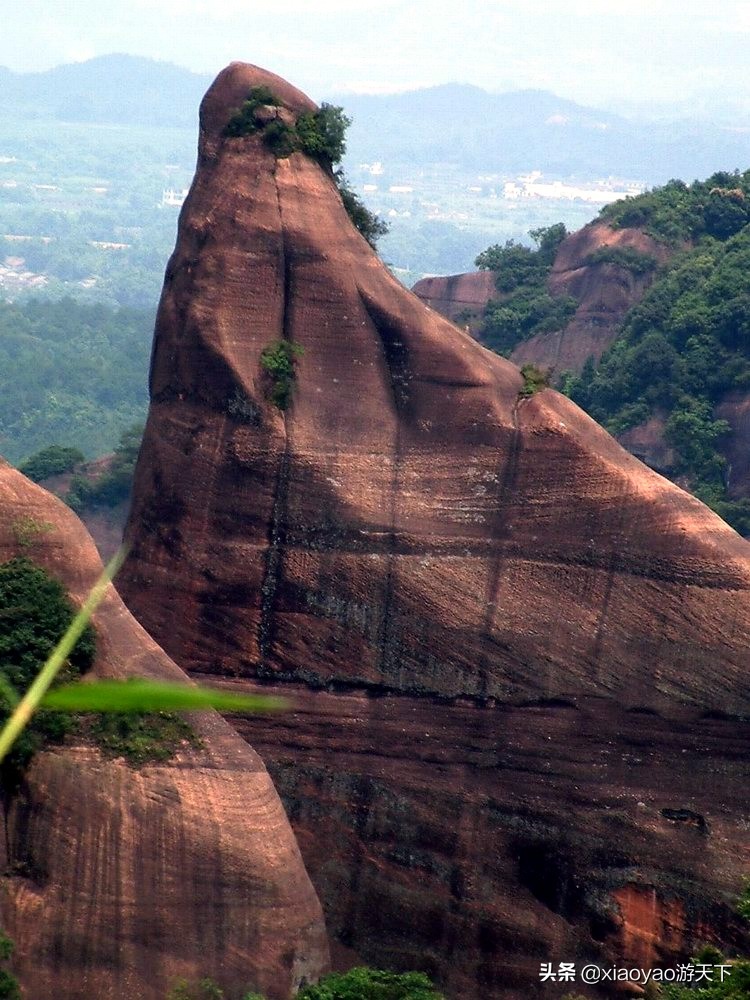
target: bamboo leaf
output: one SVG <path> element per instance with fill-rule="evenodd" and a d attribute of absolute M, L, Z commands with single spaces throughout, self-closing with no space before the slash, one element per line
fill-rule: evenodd
<path fill-rule="evenodd" d="M 214 688 L 133 678 L 124 681 L 108 680 L 70 684 L 48 691 L 41 704 L 44 709 L 68 712 L 129 713 L 172 711 L 202 711 L 212 708 L 222 712 L 258 713 L 279 710 L 287 706 L 286 700 L 274 697 L 242 694 Z"/>

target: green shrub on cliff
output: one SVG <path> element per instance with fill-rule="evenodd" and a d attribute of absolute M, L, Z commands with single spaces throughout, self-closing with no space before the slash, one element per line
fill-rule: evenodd
<path fill-rule="evenodd" d="M 745 881 L 736 906 L 737 913 L 749 922 L 750 920 L 750 876 Z"/>
<path fill-rule="evenodd" d="M 224 1000 L 225 994 L 214 981 L 208 978 L 204 978 L 197 983 L 191 983 L 186 979 L 179 980 L 169 992 L 166 1000 Z"/>
<path fill-rule="evenodd" d="M 19 695 L 24 693 L 36 676 L 40 666 L 47 658 L 73 619 L 74 611 L 63 586 L 40 567 L 25 558 L 16 558 L 0 565 L 0 708 L 0 722 L 8 718 Z M 3 791 L 12 790 L 35 752 L 47 742 L 59 742 L 71 728 L 70 718 L 59 713 L 39 712 L 32 720 L 0 767 Z M 95 646 L 94 632 L 89 625 L 68 659 L 65 673 L 68 680 L 87 670 L 93 661 Z"/>
<path fill-rule="evenodd" d="M 519 394 L 522 398 L 528 398 L 545 388 L 549 386 L 549 374 L 532 364 L 527 364 L 521 367 L 521 373 L 524 380 L 524 384 Z"/>
<path fill-rule="evenodd" d="M 443 995 L 439 993 L 426 975 L 418 972 L 396 973 L 359 966 L 344 973 L 333 973 L 326 976 L 317 984 L 304 987 L 295 995 L 295 1000 L 444 1000 Z M 207 978 L 193 983 L 183 979 L 177 982 L 167 996 L 167 1000 L 223 1000 L 225 993 L 213 980 Z M 243 1000 L 264 1000 L 263 996 L 254 992 L 243 994 Z"/>
<path fill-rule="evenodd" d="M 301 151 L 312 157 L 331 164 L 339 163 L 346 150 L 346 131 L 352 122 L 341 107 L 322 102 L 317 112 L 301 114 L 296 123 L 296 131 Z"/>
<path fill-rule="evenodd" d="M 268 88 L 258 87 L 251 90 L 246 101 L 230 119 L 224 133 L 232 138 L 261 134 L 265 143 L 278 159 L 284 159 L 296 152 L 301 152 L 316 160 L 329 170 L 341 161 L 346 150 L 346 131 L 352 123 L 342 107 L 323 102 L 317 111 L 301 112 L 293 125 L 279 117 L 263 123 L 255 114 L 261 106 L 281 106 L 281 102 Z M 368 209 L 348 185 L 342 169 L 335 171 L 334 178 L 344 205 L 353 224 L 375 250 L 379 238 L 388 232 L 389 226 Z"/>
<path fill-rule="evenodd" d="M 335 179 L 345 208 L 353 224 L 373 249 L 377 249 L 377 241 L 389 232 L 389 226 L 375 214 L 369 211 L 359 197 L 349 186 L 343 170 L 336 170 Z"/>
<path fill-rule="evenodd" d="M 129 498 L 136 464 L 144 429 L 142 424 L 135 424 L 123 431 L 114 452 L 112 461 L 107 470 L 94 480 L 82 475 L 77 475 L 73 477 L 68 495 L 64 498 L 71 508 L 77 511 L 99 507 L 112 507 Z"/>
<path fill-rule="evenodd" d="M 252 87 L 246 99 L 241 106 L 232 116 L 226 126 L 225 133 L 232 137 L 240 137 L 255 134 L 259 129 L 255 116 L 257 110 L 262 106 L 279 106 L 281 102 L 266 86 Z"/>
<path fill-rule="evenodd" d="M 180 748 L 187 745 L 195 747 L 200 745 L 195 733 L 188 723 L 176 714 L 165 712 L 133 713 L 118 713 L 114 712 L 83 716 L 80 721 L 80 731 L 92 739 L 107 757 L 123 757 L 131 766 L 138 767 L 148 763 L 163 762 L 171 759 Z"/>
<path fill-rule="evenodd" d="M 658 264 L 656 258 L 649 254 L 638 250 L 632 247 L 618 247 L 604 246 L 585 257 L 584 265 L 611 264 L 628 271 L 635 276 L 642 276 L 655 270 Z"/>
<path fill-rule="evenodd" d="M 53 445 L 38 452 L 25 461 L 20 467 L 20 471 L 29 478 L 38 483 L 45 479 L 71 471 L 85 460 L 83 453 L 76 448 Z"/>
<path fill-rule="evenodd" d="M 271 401 L 279 410 L 285 410 L 289 405 L 296 376 L 296 365 L 298 360 L 304 352 L 301 346 L 286 340 L 273 342 L 262 350 L 260 362 L 262 368 L 267 375 L 269 383 L 268 394 Z"/>
<path fill-rule="evenodd" d="M 501 355 L 509 355 L 518 344 L 537 334 L 562 329 L 574 314 L 577 307 L 577 301 L 570 296 L 551 296 L 547 289 L 547 280 L 559 246 L 568 233 L 563 223 L 530 231 L 530 235 L 537 245 L 535 250 L 511 240 L 501 246 L 496 244 L 483 251 L 476 259 L 477 267 L 495 272 L 495 284 L 502 296 L 489 302 L 486 308 L 480 333 L 481 341 Z"/>

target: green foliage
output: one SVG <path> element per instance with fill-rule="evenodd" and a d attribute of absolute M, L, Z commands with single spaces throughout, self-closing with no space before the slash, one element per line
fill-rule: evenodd
<path fill-rule="evenodd" d="M 359 197 L 349 186 L 342 169 L 335 172 L 335 179 L 345 208 L 354 226 L 362 235 L 373 249 L 377 249 L 377 240 L 389 232 L 389 225 L 373 213 L 369 211 Z"/>
<path fill-rule="evenodd" d="M 323 978 L 319 984 L 306 987 L 297 994 L 297 1000 L 442 1000 L 442 996 L 437 992 L 427 976 L 418 972 L 395 973 L 365 968 L 356 968 L 342 974 L 332 974 Z"/>
<path fill-rule="evenodd" d="M 597 371 L 588 363 L 578 378 L 567 379 L 565 389 L 572 398 L 616 435 L 659 414 L 666 420 L 665 437 L 678 454 L 674 471 L 688 480 L 694 492 L 738 530 L 746 533 L 750 527 L 750 502 L 729 500 L 726 489 L 726 463 L 718 450 L 729 425 L 715 417 L 715 408 L 730 389 L 747 390 L 750 385 L 750 226 L 723 242 L 706 236 L 696 248 L 678 253 L 658 277 L 639 305 L 629 311 L 617 340 L 602 359 Z"/>
<path fill-rule="evenodd" d="M 0 682 L 0 721 L 8 718 L 15 704 L 14 692 L 20 695 L 25 692 L 73 619 L 74 611 L 61 584 L 26 558 L 16 558 L 0 565 Z M 0 767 L 3 789 L 13 788 L 35 752 L 47 742 L 59 742 L 70 729 L 70 722 L 65 716 L 45 711 L 36 714 Z M 89 625 L 69 658 L 63 679 L 69 679 L 87 670 L 93 661 L 95 650 L 95 636 Z"/>
<path fill-rule="evenodd" d="M 66 299 L 59 301 L 0 302 L 0 451 L 13 463 L 48 446 L 50 441 L 63 441 L 83 453 L 98 455 L 112 449 L 123 428 L 143 418 L 147 404 L 146 378 L 153 328 L 153 312 L 115 309 L 102 305 L 85 305 Z"/>
<path fill-rule="evenodd" d="M 616 202 L 603 208 L 600 216 L 617 228 L 635 227 L 642 228 L 655 238 L 671 244 L 700 239 L 705 236 L 725 240 L 741 230 L 750 220 L 750 171 L 741 174 L 737 171 L 733 173 L 719 172 L 704 180 L 688 185 L 679 180 L 671 180 L 667 184 L 637 196 Z"/>
<path fill-rule="evenodd" d="M 750 995 L 750 959 L 726 959 L 714 948 L 706 949 L 691 961 L 696 970 L 692 984 L 688 985 L 665 984 L 659 994 L 662 1000 L 746 1000 Z M 724 973 L 723 979 L 720 971 L 716 967 L 722 965 L 731 966 Z M 702 967 L 707 967 L 707 975 L 703 975 Z"/>
<path fill-rule="evenodd" d="M 22 995 L 20 989 L 17 979 L 3 967 L 0 971 L 0 1000 L 21 1000 Z M 11 960 L 15 947 L 14 942 L 0 929 L 0 963 L 4 964 Z"/>
<path fill-rule="evenodd" d="M 265 125 L 262 131 L 264 141 L 277 159 L 285 159 L 300 148 L 297 135 L 295 129 L 280 119 L 276 119 Z"/>
<path fill-rule="evenodd" d="M 296 1000 L 445 1000 L 437 991 L 426 975 L 417 972 L 395 973 L 362 967 L 341 974 L 335 973 L 324 977 L 318 984 L 304 987 L 296 995 Z M 225 993 L 212 979 L 205 979 L 193 984 L 184 979 L 177 982 L 168 995 L 167 1000 L 223 1000 Z M 243 995 L 243 1000 L 264 1000 L 263 996 L 255 992 L 249 992 Z"/>
<path fill-rule="evenodd" d="M 537 252 L 513 240 L 509 240 L 502 246 L 496 244 L 489 247 L 477 256 L 475 263 L 477 267 L 483 270 L 490 270 L 496 272 L 496 286 L 500 292 L 510 292 L 524 285 L 537 285 L 545 279 L 549 268 L 539 257 Z"/>
<path fill-rule="evenodd" d="M 602 247 L 585 258 L 584 264 L 588 265 L 605 264 L 611 264 L 626 270 L 635 276 L 642 276 L 655 270 L 658 262 L 653 256 L 631 247 Z"/>
<path fill-rule="evenodd" d="M 750 878 L 746 878 L 739 898 L 736 907 L 738 914 L 748 921 L 750 921 Z"/>
<path fill-rule="evenodd" d="M 32 548 L 34 542 L 38 540 L 53 529 L 53 525 L 48 522 L 41 522 L 28 515 L 24 515 L 15 519 L 11 525 L 11 529 L 14 540 L 19 547 L 25 550 Z"/>
<path fill-rule="evenodd" d="M 165 712 L 135 713 L 108 712 L 81 720 L 80 728 L 83 733 L 93 740 L 107 757 L 124 757 L 129 764 L 136 766 L 169 760 L 184 745 L 199 746 L 193 729 L 181 717 Z"/>
<path fill-rule="evenodd" d="M 521 373 L 524 379 L 524 383 L 519 395 L 524 398 L 528 398 L 543 389 L 549 386 L 549 374 L 541 370 L 536 366 L 532 364 L 527 364 L 521 367 Z"/>
<path fill-rule="evenodd" d="M 343 108 L 323 102 L 317 112 L 302 112 L 292 126 L 278 117 L 264 123 L 257 114 L 260 108 L 266 106 L 281 107 L 281 101 L 266 87 L 251 88 L 246 100 L 230 119 L 224 133 L 231 137 L 241 137 L 261 133 L 264 140 L 277 158 L 285 158 L 297 150 L 328 165 L 340 162 L 346 150 L 345 133 L 352 120 L 343 113 Z"/>
<path fill-rule="evenodd" d="M 345 115 L 342 107 L 323 102 L 317 112 L 300 114 L 296 124 L 296 130 L 300 149 L 308 155 L 329 164 L 336 164 L 342 159 L 346 149 L 346 131 L 351 124 L 351 119 Z"/>
<path fill-rule="evenodd" d="M 280 102 L 266 86 L 251 88 L 246 99 L 241 106 L 231 117 L 225 129 L 225 134 L 232 137 L 240 137 L 255 134 L 259 129 L 255 116 L 257 109 L 263 106 L 279 106 Z"/>
<path fill-rule="evenodd" d="M 500 292 L 511 292 L 523 286 L 539 287 L 544 284 L 551 268 L 558 248 L 568 234 L 564 223 L 558 223 L 552 226 L 531 230 L 529 234 L 537 245 L 536 251 L 513 240 L 509 240 L 502 246 L 496 244 L 491 246 L 477 256 L 475 263 L 479 269 L 496 271 L 496 286 Z"/>
<path fill-rule="evenodd" d="M 537 246 L 537 257 L 550 268 L 554 262 L 558 249 L 568 234 L 565 224 L 560 222 L 546 227 L 541 227 L 530 230 L 529 234 Z"/>
<path fill-rule="evenodd" d="M 509 355 L 518 344 L 537 334 L 562 329 L 576 312 L 577 301 L 570 296 L 553 297 L 546 290 L 543 280 L 539 285 L 523 285 L 505 298 L 491 301 L 486 308 L 480 338 L 488 347 L 505 356 Z"/>
<path fill-rule="evenodd" d="M 24 462 L 19 468 L 22 473 L 35 482 L 40 482 L 53 476 L 63 474 L 72 470 L 85 460 L 82 452 L 76 448 L 53 445 L 39 451 Z"/>
<path fill-rule="evenodd" d="M 204 978 L 197 983 L 192 983 L 183 979 L 178 981 L 168 994 L 167 1000 L 224 1000 L 225 994 L 214 981 L 208 978 Z"/>
<path fill-rule="evenodd" d="M 716 450 L 716 442 L 729 431 L 729 425 L 726 421 L 713 419 L 711 406 L 707 400 L 684 395 L 677 402 L 665 426 L 665 439 L 677 451 L 679 458 L 676 472 L 690 475 L 704 484 L 722 484 L 726 463 Z"/>
<path fill-rule="evenodd" d="M 82 475 L 74 475 L 66 501 L 76 511 L 100 507 L 112 507 L 129 498 L 137 459 L 143 434 L 143 425 L 136 424 L 123 431 L 114 452 L 113 459 L 106 472 L 93 481 Z"/>
<path fill-rule="evenodd" d="M 479 268 L 494 271 L 496 286 L 503 296 L 488 302 L 480 334 L 481 341 L 500 354 L 509 355 L 518 344 L 537 334 L 562 329 L 575 313 L 577 302 L 570 296 L 552 297 L 547 290 L 547 280 L 559 246 L 568 234 L 562 222 L 552 226 L 533 230 L 529 233 L 538 246 L 535 250 L 511 240 L 502 246 L 495 244 L 479 254 L 475 261 Z"/>
<path fill-rule="evenodd" d="M 282 340 L 272 343 L 263 349 L 260 360 L 261 366 L 268 377 L 269 385 L 269 397 L 272 403 L 281 410 L 286 410 L 290 402 L 296 375 L 296 365 L 298 360 L 304 352 L 301 346 L 286 340 Z"/>

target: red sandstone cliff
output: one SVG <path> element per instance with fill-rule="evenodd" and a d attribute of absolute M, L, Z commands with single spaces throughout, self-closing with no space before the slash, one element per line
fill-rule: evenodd
<path fill-rule="evenodd" d="M 669 249 L 638 229 L 613 230 L 605 222 L 593 222 L 567 238 L 559 248 L 548 282 L 549 291 L 554 296 L 570 295 L 580 303 L 574 315 L 563 331 L 539 334 L 518 346 L 510 359 L 520 366 L 530 362 L 558 373 L 565 371 L 579 372 L 588 358 L 592 355 L 597 362 L 616 337 L 626 313 L 640 301 L 653 280 L 653 272 L 636 276 L 626 269 L 610 263 L 588 263 L 587 259 L 598 250 L 606 248 L 631 249 L 650 256 L 662 264 L 670 255 Z"/>
<path fill-rule="evenodd" d="M 614 230 L 604 222 L 593 222 L 565 239 L 559 249 L 548 282 L 549 292 L 555 296 L 573 296 L 579 304 L 573 317 L 563 330 L 539 334 L 520 344 L 510 357 L 519 367 L 529 362 L 558 374 L 565 371 L 579 372 L 590 356 L 597 361 L 616 338 L 625 315 L 643 296 L 653 280 L 653 273 L 634 275 L 626 269 L 609 263 L 589 263 L 588 258 L 599 249 L 610 248 L 632 249 L 653 257 L 662 264 L 670 256 L 668 248 L 637 229 Z M 491 299 L 503 297 L 495 290 L 492 272 L 475 272 L 424 279 L 414 285 L 413 292 L 428 305 L 453 321 L 466 322 L 473 333 L 478 333 L 484 309 Z"/>
<path fill-rule="evenodd" d="M 420 280 L 413 287 L 413 292 L 429 306 L 456 324 L 470 330 L 475 336 L 479 329 L 485 308 L 490 300 L 497 297 L 494 272 L 489 271 L 477 271 L 458 275 L 428 277 Z"/>
<path fill-rule="evenodd" d="M 572 320 L 560 331 L 539 334 L 518 345 L 509 358 L 519 366 L 530 363 L 556 374 L 566 371 L 579 372 L 590 356 L 598 361 L 615 340 L 627 312 L 640 301 L 653 279 L 653 274 L 634 275 L 624 268 L 605 263 L 593 264 L 585 262 L 592 253 L 605 247 L 628 247 L 652 256 L 663 263 L 669 255 L 668 249 L 638 229 L 612 230 L 605 222 L 595 222 L 568 237 L 560 247 L 548 283 L 551 294 L 570 295 L 580 302 Z M 495 291 L 490 272 L 475 272 L 425 279 L 415 284 L 413 292 L 433 309 L 479 336 L 484 308 L 493 297 L 503 297 Z M 719 450 L 727 460 L 727 487 L 730 500 L 750 496 L 750 395 L 731 390 L 716 408 L 717 419 L 727 420 L 731 431 L 719 444 Z M 620 435 L 619 441 L 638 458 L 665 475 L 675 477 L 673 451 L 664 438 L 665 419 L 657 414 L 648 421 Z"/>
<path fill-rule="evenodd" d="M 691 951 L 711 920 L 725 940 L 742 937 L 728 904 L 747 866 L 747 790 L 740 762 L 748 747 L 747 651 L 750 640 L 750 547 L 702 505 L 639 463 L 569 401 L 549 390 L 523 400 L 517 367 L 486 351 L 401 287 L 351 226 L 329 173 L 300 153 L 277 161 L 259 137 L 224 138 L 223 127 L 252 85 L 267 84 L 294 114 L 311 105 L 297 90 L 257 68 L 234 64 L 220 75 L 202 103 L 198 172 L 181 216 L 177 247 L 169 263 L 156 326 L 149 415 L 127 534 L 132 546 L 121 584 L 130 607 L 181 666 L 243 688 L 257 682 L 295 692 L 297 709 L 278 721 L 250 720 L 239 727 L 261 750 L 281 790 L 338 946 L 376 963 L 428 968 L 455 997 L 533 995 L 541 959 L 633 956 L 639 898 L 650 898 L 680 931 L 650 938 L 650 961 Z M 270 403 L 260 357 L 264 347 L 283 338 L 304 348 L 292 404 L 283 414 Z"/>
<path fill-rule="evenodd" d="M 104 759 L 96 748 L 76 744 L 40 753 L 33 761 L 22 790 L 9 807 L 2 850 L 4 877 L 0 911 L 3 928 L 16 942 L 15 970 L 29 1000 L 100 1000 L 163 1000 L 174 979 L 210 977 L 234 990 L 260 989 L 270 997 L 286 1000 L 301 981 L 317 978 L 327 965 L 327 943 L 320 908 L 279 799 L 259 756 L 214 712 L 189 716 L 203 746 L 183 748 L 172 761 L 134 769 L 124 762 Z M 93 544 L 79 520 L 61 503 L 0 460 L 0 562 L 20 552 L 14 525 L 30 518 L 46 528 L 21 551 L 63 582 L 75 601 L 82 601 L 102 568 Z M 179 681 L 185 677 L 131 616 L 112 588 L 94 617 L 98 652 L 94 673 L 113 677 L 143 676 Z"/>

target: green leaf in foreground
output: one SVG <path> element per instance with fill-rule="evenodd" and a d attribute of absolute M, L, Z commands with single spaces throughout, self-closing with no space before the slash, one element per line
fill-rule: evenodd
<path fill-rule="evenodd" d="M 222 712 L 256 713 L 283 709 L 288 705 L 284 699 L 258 695 L 239 694 L 213 688 L 135 678 L 122 681 L 106 680 L 65 685 L 48 692 L 42 702 L 42 707 L 48 710 L 71 712 L 103 712 L 126 713 L 173 711 L 201 711 L 212 709 Z"/>

